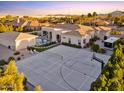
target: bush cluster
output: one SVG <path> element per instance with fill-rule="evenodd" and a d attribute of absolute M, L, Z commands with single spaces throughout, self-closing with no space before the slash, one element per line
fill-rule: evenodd
<path fill-rule="evenodd" d="M 98 91 L 124 91 L 124 44 L 120 43 L 120 42 L 124 41 L 124 39 L 120 40 L 118 40 L 115 45 L 113 53 L 110 58 L 107 64 L 104 68 L 104 69 L 99 77 L 91 84 L 91 89 L 89 90 Z"/>
<path fill-rule="evenodd" d="M 102 53 L 106 53 L 106 50 L 103 48 L 99 48 L 101 47 L 97 44 L 93 44 L 91 47 L 91 50 L 94 52 Z"/>
<path fill-rule="evenodd" d="M 20 53 L 21 52 L 17 51 L 13 54 L 15 55 L 19 55 Z"/>
<path fill-rule="evenodd" d="M 122 34 L 118 31 L 111 31 L 110 34 L 113 35 L 119 35 Z"/>
<path fill-rule="evenodd" d="M 65 43 L 67 42 L 62 42 L 62 44 L 68 46 L 76 48 L 83 48 L 79 45 L 73 44 Z"/>
<path fill-rule="evenodd" d="M 0 59 L 0 66 L 6 65 L 8 63 L 6 61 L 2 59 L 1 61 Z"/>

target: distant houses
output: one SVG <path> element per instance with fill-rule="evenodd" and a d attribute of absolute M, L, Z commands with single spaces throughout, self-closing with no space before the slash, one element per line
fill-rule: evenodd
<path fill-rule="evenodd" d="M 15 20 L 6 22 L 5 24 L 9 26 L 11 25 L 12 26 L 15 28 L 19 27 L 23 27 L 24 31 L 40 31 L 41 29 L 40 23 L 39 22 L 35 20 L 36 21 L 29 21 L 25 20 L 22 18 L 16 18 Z"/>

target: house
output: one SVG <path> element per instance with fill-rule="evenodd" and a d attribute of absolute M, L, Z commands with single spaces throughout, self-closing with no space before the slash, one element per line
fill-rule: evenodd
<path fill-rule="evenodd" d="M 40 31 L 41 29 L 40 23 L 37 21 L 25 21 L 24 28 L 25 31 Z"/>
<path fill-rule="evenodd" d="M 40 23 L 39 22 L 35 20 L 36 21 L 29 21 L 25 20 L 22 18 L 16 18 L 16 19 L 10 22 L 6 22 L 5 24 L 7 25 L 11 25 L 15 28 L 19 27 L 23 27 L 24 31 L 33 31 L 31 30 L 36 31 L 40 31 L 41 29 Z"/>
<path fill-rule="evenodd" d="M 101 26 L 97 26 L 99 27 L 94 27 L 95 31 L 96 31 L 96 35 L 99 37 L 100 37 L 101 40 L 104 40 L 108 38 L 109 36 L 110 38 L 110 33 L 112 29 L 111 27 Z"/>
<path fill-rule="evenodd" d="M 61 42 L 61 37 L 62 33 L 66 32 L 68 31 L 58 28 L 46 27 L 42 27 L 42 29 L 41 34 L 42 38 L 49 40 L 47 41 L 57 42 Z"/>
<path fill-rule="evenodd" d="M 36 45 L 36 40 L 37 36 L 30 34 L 26 33 L 14 32 L 6 32 L 4 33 L 0 33 L 0 44 L 5 46 L 9 48 L 14 50 L 18 50 L 23 49 L 28 47 L 26 46 L 32 46 Z"/>
<path fill-rule="evenodd" d="M 80 29 L 80 26 L 78 24 L 74 24 L 64 23 L 65 24 L 61 23 L 57 23 L 59 24 L 54 24 L 49 26 L 53 28 L 58 28 L 66 30 L 73 30 L 73 31 L 77 29 Z"/>
<path fill-rule="evenodd" d="M 104 46 L 108 48 L 113 48 L 114 47 L 114 43 L 120 38 L 117 37 L 111 37 L 107 39 L 104 41 Z"/>
<path fill-rule="evenodd" d="M 109 36 L 109 32 L 111 31 L 111 28 L 103 26 L 94 27 L 90 26 L 81 25 L 73 24 L 56 24 L 58 25 L 54 25 L 49 27 L 42 27 L 41 34 L 41 35 L 43 38 L 53 42 L 65 42 L 67 43 L 79 45 L 83 47 L 86 43 L 88 43 L 90 39 L 94 37 L 95 35 L 100 37 L 100 38 L 104 40 L 105 36 Z"/>
<path fill-rule="evenodd" d="M 88 43 L 91 38 L 94 37 L 94 29 L 92 27 L 88 26 L 81 26 L 80 29 L 75 30 L 77 31 L 71 31 L 63 33 L 61 37 L 61 42 L 66 42 L 67 43 L 79 45 L 79 46 L 84 47 L 84 45 Z"/>
<path fill-rule="evenodd" d="M 96 21 L 95 19 L 95 24 L 98 26 L 106 26 L 111 24 L 107 21 L 99 19 L 97 19 Z"/>
<path fill-rule="evenodd" d="M 53 42 L 65 42 L 67 43 L 79 45 L 83 47 L 86 43 L 88 43 L 90 38 L 94 37 L 94 29 L 92 27 L 88 26 L 80 26 L 80 24 L 77 28 L 76 26 L 71 28 L 69 24 L 68 26 L 63 26 L 67 29 L 58 28 L 48 27 L 42 27 L 41 35 L 43 38 Z M 73 29 L 75 30 L 72 30 Z"/>

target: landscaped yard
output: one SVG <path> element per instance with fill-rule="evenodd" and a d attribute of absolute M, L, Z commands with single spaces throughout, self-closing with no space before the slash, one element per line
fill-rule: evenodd
<path fill-rule="evenodd" d="M 59 45 L 60 44 L 55 43 L 57 42 L 52 42 L 50 43 L 45 44 L 41 45 L 38 45 L 34 47 L 27 47 L 27 50 L 34 52 L 41 52 L 49 49 L 55 47 Z"/>

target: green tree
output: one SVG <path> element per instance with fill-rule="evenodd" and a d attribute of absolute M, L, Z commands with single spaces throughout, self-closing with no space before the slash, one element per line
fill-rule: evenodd
<path fill-rule="evenodd" d="M 24 77 L 23 73 L 22 73 L 18 75 L 16 79 L 15 86 L 16 84 L 16 90 L 20 91 L 24 90 L 24 87 L 23 82 L 25 78 Z"/>
<path fill-rule="evenodd" d="M 11 32 L 15 30 L 14 29 L 13 26 L 8 26 L 8 30 Z"/>
<path fill-rule="evenodd" d="M 42 89 L 40 85 L 36 85 L 38 86 L 35 86 L 34 91 L 42 91 Z"/>
<path fill-rule="evenodd" d="M 96 17 L 97 15 L 97 13 L 95 12 L 93 12 L 93 17 Z"/>
<path fill-rule="evenodd" d="M 108 17 L 109 19 L 112 18 L 112 14 L 108 14 Z"/>
<path fill-rule="evenodd" d="M 10 60 L 9 65 L 8 65 L 6 70 L 5 70 L 4 74 L 7 75 L 17 74 L 18 70 L 17 72 L 17 66 L 16 68 L 15 61 L 14 60 Z"/>
<path fill-rule="evenodd" d="M 103 91 L 105 90 L 110 91 L 124 91 L 124 63 L 123 65 L 124 59 L 124 39 L 122 39 L 118 40 L 117 42 L 115 42 L 114 46 L 114 50 L 112 55 L 109 60 L 109 62 L 108 62 L 100 76 L 96 79 L 96 81 L 91 84 L 91 90 L 96 90 L 94 91 L 98 90 Z M 104 75 L 104 79 L 101 79 L 101 77 L 103 77 Z M 103 83 L 104 81 L 104 85 Z"/>
<path fill-rule="evenodd" d="M 6 20 L 11 21 L 14 19 L 13 16 L 9 15 L 7 15 L 5 16 Z"/>
<path fill-rule="evenodd" d="M 100 48 L 98 44 L 94 44 L 91 46 L 91 50 L 94 52 L 98 52 L 99 48 Z"/>
<path fill-rule="evenodd" d="M 23 31 L 23 27 L 19 26 L 21 27 L 16 28 L 17 33 L 18 32 Z"/>
<path fill-rule="evenodd" d="M 0 25 L 0 32 L 7 32 L 7 29 L 5 25 L 1 24 Z"/>
<path fill-rule="evenodd" d="M 1 72 L 0 76 L 1 74 L 0 79 L 0 90 L 9 91 L 23 91 L 25 86 L 23 82 L 24 82 L 25 79 L 23 74 L 21 73 L 22 74 L 19 73 L 15 64 L 15 61 L 14 60 L 10 60 L 9 64 L 7 65 L 5 70 L 3 70 L 3 72 Z"/>
<path fill-rule="evenodd" d="M 13 26 L 9 26 L 1 24 L 0 25 L 0 32 L 9 32 L 13 31 Z"/>
<path fill-rule="evenodd" d="M 90 13 L 89 12 L 87 16 L 89 17 L 92 17 L 92 14 Z"/>

